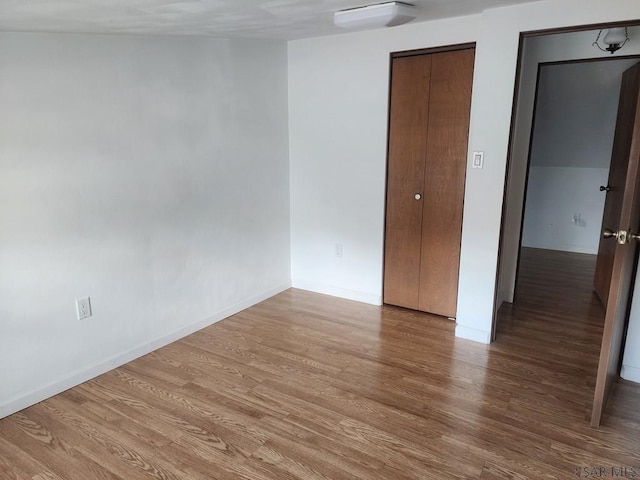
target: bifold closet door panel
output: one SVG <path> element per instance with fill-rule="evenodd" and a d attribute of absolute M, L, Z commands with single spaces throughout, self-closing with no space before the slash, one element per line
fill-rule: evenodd
<path fill-rule="evenodd" d="M 424 156 L 426 147 L 430 89 L 431 67 L 431 55 L 393 58 L 390 100 L 389 136 L 385 246 L 384 290 L 383 297 L 385 303 L 416 309 L 419 303 L 420 261 L 423 208 L 422 202 L 424 174 Z"/>
<path fill-rule="evenodd" d="M 474 58 L 474 49 L 467 49 L 432 54 L 430 95 L 424 175 L 423 213 L 421 243 L 419 310 L 455 318 L 456 310 L 460 255 L 463 205 Z"/>

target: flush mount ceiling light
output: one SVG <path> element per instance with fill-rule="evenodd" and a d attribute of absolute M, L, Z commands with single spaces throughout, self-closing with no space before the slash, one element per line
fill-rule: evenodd
<path fill-rule="evenodd" d="M 603 32 L 603 29 L 599 32 L 595 42 L 591 45 L 598 47 L 600 50 L 609 52 L 612 54 L 623 47 L 629 40 L 628 30 L 627 27 L 621 27 L 615 28 L 608 29 L 606 34 L 603 39 L 603 43 L 607 46 L 605 48 L 601 47 L 599 43 L 600 38 Z"/>
<path fill-rule="evenodd" d="M 388 27 L 395 26 L 407 23 L 416 18 L 414 5 L 395 1 L 383 3 L 348 9 L 335 12 L 334 17 L 334 24 L 339 27 L 344 28 L 365 28 Z"/>

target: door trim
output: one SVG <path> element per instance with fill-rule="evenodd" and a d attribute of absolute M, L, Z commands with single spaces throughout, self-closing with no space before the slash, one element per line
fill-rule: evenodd
<path fill-rule="evenodd" d="M 456 44 L 444 46 L 433 47 L 403 51 L 391 52 L 391 59 L 398 58 L 413 56 L 424 55 L 470 49 L 476 49 L 476 42 L 469 42 L 471 43 Z"/>

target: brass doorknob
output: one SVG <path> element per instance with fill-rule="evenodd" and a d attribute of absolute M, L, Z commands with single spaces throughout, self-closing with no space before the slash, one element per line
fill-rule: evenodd
<path fill-rule="evenodd" d="M 623 245 L 627 243 L 630 238 L 638 239 L 639 235 L 629 237 L 629 233 L 625 230 L 621 230 L 613 231 L 611 229 L 605 228 L 603 231 L 602 236 L 605 238 L 615 238 L 619 244 Z"/>

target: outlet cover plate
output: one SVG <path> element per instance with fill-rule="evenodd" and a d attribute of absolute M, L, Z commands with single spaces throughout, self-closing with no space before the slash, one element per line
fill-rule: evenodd
<path fill-rule="evenodd" d="M 80 299 L 76 301 L 77 317 L 78 320 L 82 320 L 86 318 L 91 317 L 92 313 L 91 310 L 90 297 L 85 297 L 87 298 Z"/>

